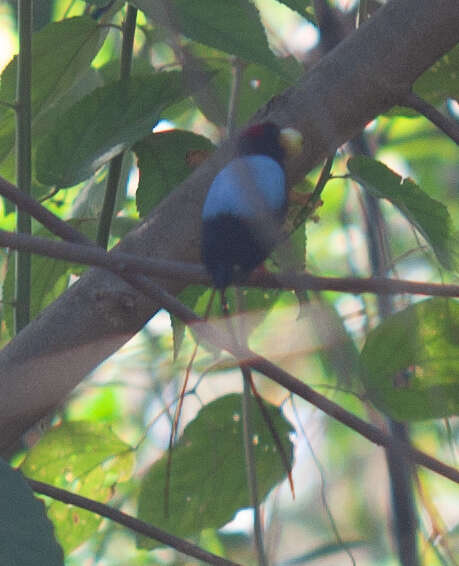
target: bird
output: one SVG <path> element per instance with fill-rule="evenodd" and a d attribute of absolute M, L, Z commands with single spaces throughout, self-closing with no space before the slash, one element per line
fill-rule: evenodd
<path fill-rule="evenodd" d="M 287 192 L 285 162 L 288 155 L 298 153 L 302 138 L 299 132 L 291 128 L 282 129 L 271 121 L 252 125 L 243 131 L 237 141 L 234 157 L 218 172 L 209 188 L 202 210 L 201 257 L 215 288 L 222 291 L 233 283 L 240 284 L 247 280 L 251 272 L 267 258 L 280 238 L 282 226 L 287 210 Z"/>

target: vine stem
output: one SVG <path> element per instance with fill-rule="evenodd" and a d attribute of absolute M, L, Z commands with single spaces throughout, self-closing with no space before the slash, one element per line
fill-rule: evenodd
<path fill-rule="evenodd" d="M 18 66 L 16 90 L 16 177 L 18 188 L 26 194 L 30 196 L 31 188 L 31 101 L 32 45 L 32 0 L 19 0 L 18 7 L 19 45 Z M 15 332 L 17 333 L 28 324 L 30 317 L 31 279 L 31 257 L 29 252 L 25 251 L 16 252 L 15 295 Z M 27 212 L 18 207 L 17 214 L 17 233 L 31 234 L 31 218 Z"/>
<path fill-rule="evenodd" d="M 96 240 L 100 246 L 107 248 L 112 220 L 115 208 L 117 192 L 125 153 L 121 152 L 112 159 L 110 163 L 103 204 L 99 221 Z M 120 79 L 122 88 L 127 88 L 127 83 L 130 76 L 135 30 L 136 26 L 137 10 L 138 9 L 128 3 L 126 17 L 123 28 L 123 39 L 121 55 Z"/>

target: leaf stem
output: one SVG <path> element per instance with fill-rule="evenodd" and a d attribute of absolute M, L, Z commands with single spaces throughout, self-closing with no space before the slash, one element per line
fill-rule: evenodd
<path fill-rule="evenodd" d="M 124 154 L 123 152 L 111 159 L 107 180 L 103 204 L 99 221 L 96 240 L 100 246 L 107 248 L 112 220 L 115 208 L 116 201 Z M 120 79 L 124 87 L 129 79 L 132 63 L 132 56 L 137 14 L 137 9 L 130 4 L 128 4 L 125 22 L 123 28 L 123 39 L 121 55 Z"/>
<path fill-rule="evenodd" d="M 18 68 L 16 90 L 16 176 L 18 188 L 25 193 L 29 195 L 31 191 L 31 84 L 32 62 L 32 2 L 28 0 L 19 0 L 18 7 L 19 43 Z M 31 255 L 27 252 L 21 251 L 16 254 L 15 295 L 15 332 L 17 333 L 28 324 L 30 317 L 31 277 Z M 17 232 L 31 234 L 31 216 L 19 208 L 17 212 Z"/>

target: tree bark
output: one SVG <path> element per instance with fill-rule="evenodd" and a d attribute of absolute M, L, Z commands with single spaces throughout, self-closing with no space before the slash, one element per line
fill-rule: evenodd
<path fill-rule="evenodd" d="M 328 54 L 293 87 L 276 97 L 256 114 L 253 121 L 273 120 L 281 126 L 293 126 L 303 133 L 305 144 L 303 154 L 286 166 L 291 184 L 299 179 L 339 146 L 356 135 L 367 123 L 402 100 L 417 77 L 459 41 L 459 2 L 455 0 L 391 0 L 370 20 Z M 148 300 L 115 275 L 100 269 L 92 269 L 25 328 L 0 352 L 0 449 L 4 450 L 39 419 L 61 404 L 72 389 L 92 370 L 133 336 L 161 306 Z M 200 212 L 205 194 L 215 174 L 231 156 L 232 142 L 228 142 L 167 197 L 141 226 L 127 235 L 117 249 L 151 257 L 199 262 Z M 184 284 L 173 280 L 156 280 L 170 293 L 177 294 Z"/>

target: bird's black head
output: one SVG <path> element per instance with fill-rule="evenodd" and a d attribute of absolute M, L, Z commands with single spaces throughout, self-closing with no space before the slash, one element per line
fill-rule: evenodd
<path fill-rule="evenodd" d="M 253 155 L 266 155 L 276 160 L 279 164 L 283 166 L 284 156 L 284 151 L 280 142 L 280 136 L 281 132 L 279 127 L 270 121 L 265 123 L 252 125 L 243 132 L 240 137 L 237 144 L 237 152 L 238 156 Z"/>

